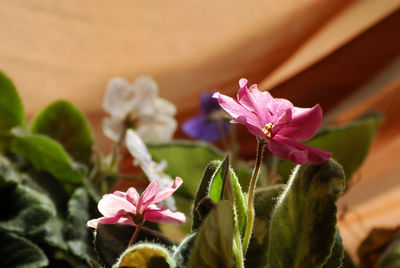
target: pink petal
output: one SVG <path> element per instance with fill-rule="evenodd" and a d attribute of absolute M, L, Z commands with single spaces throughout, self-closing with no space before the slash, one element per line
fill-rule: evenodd
<path fill-rule="evenodd" d="M 139 199 L 138 204 L 138 208 L 142 211 L 149 205 L 151 204 L 155 197 L 158 191 L 159 186 L 159 182 L 157 180 L 153 180 L 147 187 Z"/>
<path fill-rule="evenodd" d="M 136 209 L 134 205 L 129 202 L 124 198 L 113 194 L 107 194 L 103 196 L 103 198 L 99 201 L 98 205 L 98 209 L 104 216 L 109 217 L 120 216 L 126 213 L 136 213 Z"/>
<path fill-rule="evenodd" d="M 245 118 L 247 123 L 262 128 L 262 123 L 258 117 L 252 112 L 248 110 L 244 107 L 238 103 L 238 101 L 233 99 L 233 98 L 221 94 L 217 92 L 212 97 L 217 98 L 220 105 L 223 109 L 227 112 L 235 119 L 241 116 Z"/>
<path fill-rule="evenodd" d="M 245 84 L 239 89 L 237 97 L 240 104 L 248 110 L 254 112 L 261 120 L 264 125 L 271 122 L 271 115 L 267 108 L 267 104 L 273 99 L 269 92 L 262 92 L 258 90 L 257 85 L 252 85 L 249 90 Z"/>
<path fill-rule="evenodd" d="M 103 224 L 111 224 L 120 223 L 125 224 L 134 225 L 134 222 L 130 219 L 122 217 L 117 216 L 115 217 L 103 217 L 96 219 L 91 220 L 87 222 L 87 226 L 94 228 L 97 228 L 98 223 Z"/>
<path fill-rule="evenodd" d="M 135 188 L 131 187 L 127 190 L 126 195 L 126 197 L 125 197 L 128 201 L 136 206 L 138 206 L 139 198 L 140 198 L 139 194 Z"/>
<path fill-rule="evenodd" d="M 287 114 L 287 110 L 292 110 L 293 108 L 293 104 L 289 101 L 285 99 L 279 98 L 273 98 L 273 100 L 265 104 L 267 108 L 271 114 L 271 122 L 269 123 L 278 124 L 282 117 L 283 117 Z"/>
<path fill-rule="evenodd" d="M 180 212 L 173 212 L 168 209 L 160 208 L 159 209 L 153 210 L 146 210 L 144 214 L 144 218 L 149 221 L 161 223 L 171 224 L 178 225 L 183 223 L 186 222 L 186 218 L 184 214 Z"/>
<path fill-rule="evenodd" d="M 165 199 L 173 194 L 177 189 L 183 182 L 183 181 L 181 178 L 177 177 L 176 178 L 172 185 L 169 186 L 165 188 L 157 194 L 152 202 L 153 203 L 157 203 L 164 200 Z"/>
<path fill-rule="evenodd" d="M 318 104 L 311 108 L 302 108 L 294 107 L 292 111 L 292 120 L 279 131 L 279 135 L 284 136 L 297 141 L 304 141 L 309 139 L 317 133 L 318 129 L 321 124 L 322 120 L 322 109 Z"/>
<path fill-rule="evenodd" d="M 282 159 L 286 159 L 301 165 L 309 162 L 312 164 L 318 164 L 323 162 L 330 158 L 332 154 L 328 152 L 297 142 L 281 136 L 276 136 L 268 142 L 268 148 L 271 152 L 277 156 Z"/>

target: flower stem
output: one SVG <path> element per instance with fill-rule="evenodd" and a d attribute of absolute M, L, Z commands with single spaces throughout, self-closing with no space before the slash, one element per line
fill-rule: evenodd
<path fill-rule="evenodd" d="M 242 247 L 241 243 L 240 234 L 238 230 L 238 228 L 237 227 L 234 236 L 234 245 L 235 253 L 236 267 L 240 268 L 244 268 Z"/>
<path fill-rule="evenodd" d="M 129 242 L 128 247 L 129 248 L 133 243 L 138 235 L 141 228 L 143 224 L 143 222 L 141 223 L 136 225 L 135 231 L 134 232 Z"/>
<path fill-rule="evenodd" d="M 125 138 L 126 132 L 127 129 L 125 127 L 119 139 L 114 145 L 112 151 L 112 156 L 109 167 L 109 171 L 112 170 L 117 161 L 117 160 L 121 145 L 123 144 Z"/>
<path fill-rule="evenodd" d="M 244 237 L 243 242 L 243 255 L 245 255 L 250 241 L 254 220 L 254 210 L 253 203 L 254 191 L 255 189 L 258 176 L 262 161 L 263 153 L 266 142 L 264 140 L 257 138 L 258 143 L 256 161 L 255 168 L 254 168 L 252 177 L 250 183 L 248 194 L 248 202 L 247 200 L 248 212 L 247 223 Z"/>

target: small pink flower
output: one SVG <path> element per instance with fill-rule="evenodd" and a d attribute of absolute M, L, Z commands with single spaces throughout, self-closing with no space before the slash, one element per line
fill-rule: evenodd
<path fill-rule="evenodd" d="M 316 164 L 326 161 L 332 154 L 306 145 L 298 142 L 307 140 L 315 135 L 322 121 L 322 109 L 318 104 L 311 108 L 302 108 L 294 107 L 292 103 L 285 99 L 273 98 L 268 91 L 263 92 L 259 91 L 256 84 L 247 89 L 247 79 L 240 79 L 239 83 L 240 87 L 237 96 L 237 100 L 219 93 L 215 93 L 214 97 L 218 99 L 220 106 L 233 117 L 232 123 L 245 124 L 249 132 L 258 137 L 267 141 L 267 146 L 270 151 L 281 159 L 287 159 L 298 164 L 304 164 L 308 162 Z"/>
<path fill-rule="evenodd" d="M 155 204 L 162 201 L 173 194 L 182 183 L 182 178 L 177 177 L 172 185 L 159 192 L 158 193 L 159 183 L 156 179 L 150 183 L 141 196 L 138 193 L 135 188 L 131 187 L 126 193 L 124 192 L 117 191 L 112 194 L 107 194 L 102 197 L 98 204 L 98 210 L 105 216 L 100 218 L 91 220 L 87 222 L 88 227 L 97 228 L 98 223 L 105 224 L 110 224 L 119 223 L 132 225 L 141 224 L 146 220 L 154 222 L 172 224 L 178 225 L 186 221 L 185 215 L 180 212 L 174 212 Z"/>

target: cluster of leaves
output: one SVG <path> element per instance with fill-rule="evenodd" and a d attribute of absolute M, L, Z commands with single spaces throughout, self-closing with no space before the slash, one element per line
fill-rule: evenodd
<path fill-rule="evenodd" d="M 89 175 L 99 168 L 93 161 L 93 134 L 87 121 L 80 111 L 68 102 L 58 101 L 45 108 L 28 124 L 21 101 L 12 83 L 4 74 L 0 73 L 0 196 L 1 200 L 0 233 L 0 256 L 0 267 L 42 267 L 46 266 L 63 267 L 87 267 L 101 264 L 107 267 L 322 267 L 354 267 L 343 248 L 339 232 L 336 226 L 336 201 L 350 182 L 351 175 L 363 161 L 376 132 L 380 120 L 379 116 L 372 114 L 350 124 L 324 130 L 306 143 L 331 152 L 338 162 L 331 160 L 319 165 L 296 166 L 286 161 L 279 161 L 277 168 L 279 179 L 277 184 L 257 188 L 255 195 L 255 218 L 252 236 L 248 250 L 243 257 L 241 242 L 244 236 L 247 219 L 246 189 L 252 172 L 246 166 L 236 165 L 235 170 L 230 166 L 229 157 L 207 144 L 195 142 L 176 142 L 160 144 L 147 144 L 155 161 L 167 160 L 168 164 L 167 174 L 184 178 L 184 183 L 174 196 L 178 209 L 186 214 L 189 221 L 179 229 L 188 236 L 179 244 L 162 235 L 155 225 L 142 228 L 133 247 L 125 250 L 136 227 L 118 224 L 108 225 L 99 225 L 94 235 L 85 225 L 88 220 L 98 217 L 96 208 L 101 188 Z M 395 239 L 378 248 L 381 254 L 377 263 L 382 267 L 395 267 L 399 258 L 399 241 Z"/>
<path fill-rule="evenodd" d="M 242 188 L 242 177 L 249 177 L 248 172 L 236 173 L 229 164 L 229 158 L 211 161 L 206 167 L 198 184 L 188 185 L 182 189 L 182 195 L 189 199 L 194 198 L 192 209 L 191 233 L 179 244 L 169 240 L 160 234 L 144 231 L 138 243 L 124 252 L 129 238 L 134 231 L 134 227 L 115 225 L 103 225 L 97 230 L 96 247 L 103 257 L 108 254 L 103 260 L 106 266 L 121 267 L 283 267 L 355 267 L 350 257 L 344 250 L 339 231 L 336 225 L 336 201 L 350 183 L 351 175 L 363 161 L 376 132 L 380 119 L 379 115 L 371 114 L 348 125 L 326 129 L 309 142 L 314 146 L 331 151 L 336 159 L 342 161 L 344 168 L 333 159 L 319 165 L 304 165 L 295 167 L 284 161 L 278 163 L 279 174 L 283 183 L 257 188 L 255 195 L 255 221 L 250 245 L 243 259 L 239 258 L 247 217 L 247 206 Z M 166 159 L 170 163 L 167 172 L 173 175 L 180 175 L 184 180 L 199 176 L 198 171 L 201 165 L 203 153 L 191 155 L 193 145 L 187 144 L 150 145 L 150 150 L 155 159 Z M 358 149 L 349 151 L 349 146 Z M 214 151 L 210 156 L 215 153 L 214 158 L 219 155 Z M 144 266 L 134 266 L 139 262 Z"/>
<path fill-rule="evenodd" d="M 58 101 L 47 107 L 32 120 L 29 125 L 25 116 L 22 103 L 10 79 L 0 72 L 0 113 L 0 148 L 2 153 L 0 157 L 0 196 L 1 200 L 0 235 L 0 267 L 41 267 L 45 266 L 60 267 L 88 267 L 89 263 L 95 256 L 91 245 L 93 236 L 85 225 L 87 220 L 95 217 L 97 197 L 87 184 L 87 174 L 92 165 L 91 160 L 93 140 L 93 135 L 89 125 L 82 113 L 68 102 Z"/>

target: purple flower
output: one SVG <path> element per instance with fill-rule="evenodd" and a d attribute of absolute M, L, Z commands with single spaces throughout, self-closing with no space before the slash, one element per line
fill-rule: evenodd
<path fill-rule="evenodd" d="M 237 95 L 237 100 L 219 93 L 214 94 L 222 108 L 230 114 L 233 118 L 232 123 L 237 123 L 245 125 L 250 133 L 258 137 L 267 141 L 267 146 L 270 151 L 281 159 L 286 159 L 294 162 L 298 164 L 304 164 L 308 162 L 316 164 L 326 161 L 332 154 L 319 149 L 308 146 L 299 142 L 307 140 L 315 135 L 322 121 L 322 109 L 318 104 L 311 108 L 302 108 L 294 107 L 292 103 L 285 99 L 277 98 L 273 98 L 269 92 L 260 92 L 255 84 L 247 89 L 247 79 L 240 79 L 239 84 L 240 88 Z"/>
<path fill-rule="evenodd" d="M 188 120 L 182 125 L 182 129 L 185 134 L 192 138 L 212 142 L 217 141 L 221 139 L 221 135 L 225 135 L 229 132 L 229 127 L 228 123 L 224 120 L 221 107 L 216 99 L 213 98 L 213 93 L 209 92 L 204 92 L 201 97 L 201 114 L 193 118 Z"/>

